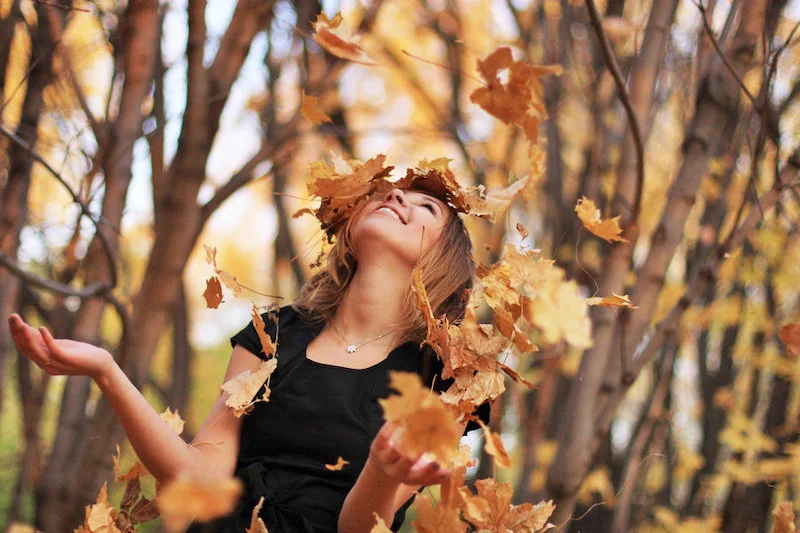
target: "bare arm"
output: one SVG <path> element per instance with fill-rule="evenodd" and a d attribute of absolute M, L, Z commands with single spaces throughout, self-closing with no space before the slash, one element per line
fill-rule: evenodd
<path fill-rule="evenodd" d="M 373 441 L 365 466 L 345 500 L 339 517 L 338 528 L 339 533 L 369 533 L 376 522 L 373 513 L 378 514 L 387 524 L 391 524 L 398 509 L 417 491 L 423 486 L 439 484 L 449 476 L 449 472 L 437 462 L 428 462 L 420 456 L 412 457 L 399 450 L 392 441 L 391 437 L 396 427 L 386 422 Z"/>
<path fill-rule="evenodd" d="M 138 457 L 149 471 L 160 481 L 165 482 L 182 473 L 194 476 L 211 477 L 228 477 L 233 474 L 239 442 L 239 431 L 241 420 L 233 416 L 232 411 L 224 405 L 224 397 L 221 392 L 191 446 L 170 429 L 121 369 L 107 351 L 93 345 L 65 339 L 54 339 L 46 328 L 36 329 L 26 324 L 15 314 L 8 319 L 15 344 L 22 353 L 51 375 L 87 375 L 96 382 L 116 413 Z M 248 369 L 255 370 L 260 363 L 259 359 L 243 348 L 237 346 L 233 351 L 225 379 L 229 379 Z"/>

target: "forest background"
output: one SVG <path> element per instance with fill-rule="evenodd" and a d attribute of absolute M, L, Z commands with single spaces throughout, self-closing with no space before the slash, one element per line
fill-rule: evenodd
<path fill-rule="evenodd" d="M 499 468 L 485 455 L 469 475 L 511 482 L 518 502 L 553 499 L 557 505 L 552 521 L 573 531 L 767 531 L 777 501 L 800 503 L 800 350 L 785 325 L 800 322 L 800 198 L 797 178 L 800 167 L 800 2 L 784 0 L 615 0 L 599 1 L 519 0 L 227 1 L 1 0 L 0 22 L 0 316 L 16 312 L 56 334 L 107 346 L 156 407 L 172 407 L 187 419 L 186 437 L 197 430 L 217 392 L 229 354 L 228 336 L 248 322 L 250 306 L 290 300 L 309 274 L 322 242 L 316 219 L 290 216 L 311 203 L 306 188 L 310 164 L 334 153 L 364 161 L 381 152 L 400 170 L 426 159 L 448 157 L 462 184 L 499 189 L 527 176 L 534 184 L 497 223 L 468 219 L 478 262 L 488 267 L 502 257 L 504 242 L 541 250 L 577 281 L 585 297 L 627 294 L 635 308 L 591 307 L 593 346 L 585 350 L 561 341 L 512 358 L 519 372 L 536 385 L 531 391 L 512 383 L 494 405 L 492 423 L 512 457 L 511 468 Z M 52 378 L 15 353 L 5 324 L 0 329 L 0 529 L 22 521 L 49 533 L 72 530 L 111 473 L 114 448 L 124 437 L 106 404 L 86 377 Z M 537 65 L 561 65 L 563 74 L 543 76 L 532 97 L 542 120 L 537 133 L 494 118 L 469 99 L 474 90 L 492 81 L 481 77 L 476 64 L 502 46 L 512 47 L 514 59 Z M 312 24 L 321 10 L 331 17 L 339 10 L 363 48 L 362 64 L 334 57 L 314 42 Z M 253 291 L 227 299 L 218 310 L 207 309 L 202 294 L 211 271 L 200 244 L 217 246 L 220 265 Z M 625 241 L 606 242 L 584 229 L 573 208 L 582 196 L 593 201 L 605 218 L 618 217 Z M 529 142 L 540 147 L 546 159 L 532 162 Z M 499 71 L 497 83 L 509 86 L 510 71 Z M 468 442 L 480 451 L 482 436 L 471 433 Z"/>

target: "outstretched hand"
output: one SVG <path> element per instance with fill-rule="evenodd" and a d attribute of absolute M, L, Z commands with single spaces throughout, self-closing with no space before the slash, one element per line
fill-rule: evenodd
<path fill-rule="evenodd" d="M 392 480 L 412 486 L 421 485 L 434 485 L 442 483 L 450 475 L 450 471 L 438 462 L 429 460 L 424 453 L 413 456 L 406 453 L 398 445 L 399 429 L 394 423 L 386 422 L 376 436 L 371 445 L 368 460 L 373 461 L 384 474 Z"/>
<path fill-rule="evenodd" d="M 37 329 L 25 323 L 18 314 L 12 314 L 8 320 L 13 340 L 18 350 L 50 375 L 86 375 L 96 380 L 110 370 L 115 363 L 110 353 L 103 349 L 90 344 L 67 339 L 54 339 L 51 333 L 44 327 Z"/>

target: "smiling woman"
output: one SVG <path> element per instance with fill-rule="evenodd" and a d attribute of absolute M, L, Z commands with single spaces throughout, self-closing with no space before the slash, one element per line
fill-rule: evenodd
<path fill-rule="evenodd" d="M 235 476 L 245 485 L 244 496 L 231 514 L 209 524 L 195 524 L 189 531 L 240 532 L 250 525 L 255 507 L 270 533 L 367 533 L 374 527 L 376 514 L 397 532 L 416 493 L 421 486 L 439 484 L 449 476 L 448 468 L 424 454 L 409 454 L 402 445 L 403 436 L 395 424 L 386 422 L 379 400 L 389 395 L 389 372 L 402 371 L 419 375 L 427 388 L 443 392 L 453 380 L 442 380 L 442 365 L 430 347 L 420 348 L 428 331 L 411 291 L 413 272 L 420 272 L 433 313 L 453 324 L 462 320 L 475 277 L 470 239 L 446 186 L 435 189 L 424 178 L 400 180 L 400 186 L 387 187 L 378 182 L 386 169 L 377 169 L 364 177 L 376 190 L 336 212 L 336 221 L 326 227 L 333 242 L 325 267 L 304 285 L 294 304 L 281 308 L 276 320 L 264 313 L 267 333 L 277 345 L 277 367 L 270 378 L 269 402 L 257 402 L 248 415 L 240 419 L 225 405 L 226 395 L 221 393 L 195 439 L 188 445 L 172 432 L 125 375 L 107 351 L 82 342 L 53 339 L 47 330 L 35 330 L 15 315 L 10 320 L 15 341 L 22 352 L 52 374 L 82 374 L 92 376 L 111 403 L 142 463 L 163 483 L 185 476 L 208 479 Z M 267 356 L 253 322 L 231 339 L 233 348 L 225 382 L 247 371 L 255 372 Z M 478 413 L 488 419 L 488 403 Z"/>

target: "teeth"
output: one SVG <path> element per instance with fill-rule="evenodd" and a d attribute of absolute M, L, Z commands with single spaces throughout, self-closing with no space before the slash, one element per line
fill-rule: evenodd
<path fill-rule="evenodd" d="M 385 207 L 382 207 L 377 210 L 380 211 L 385 212 L 389 214 L 399 221 L 401 221 L 400 217 L 394 211 L 389 208 Z"/>

